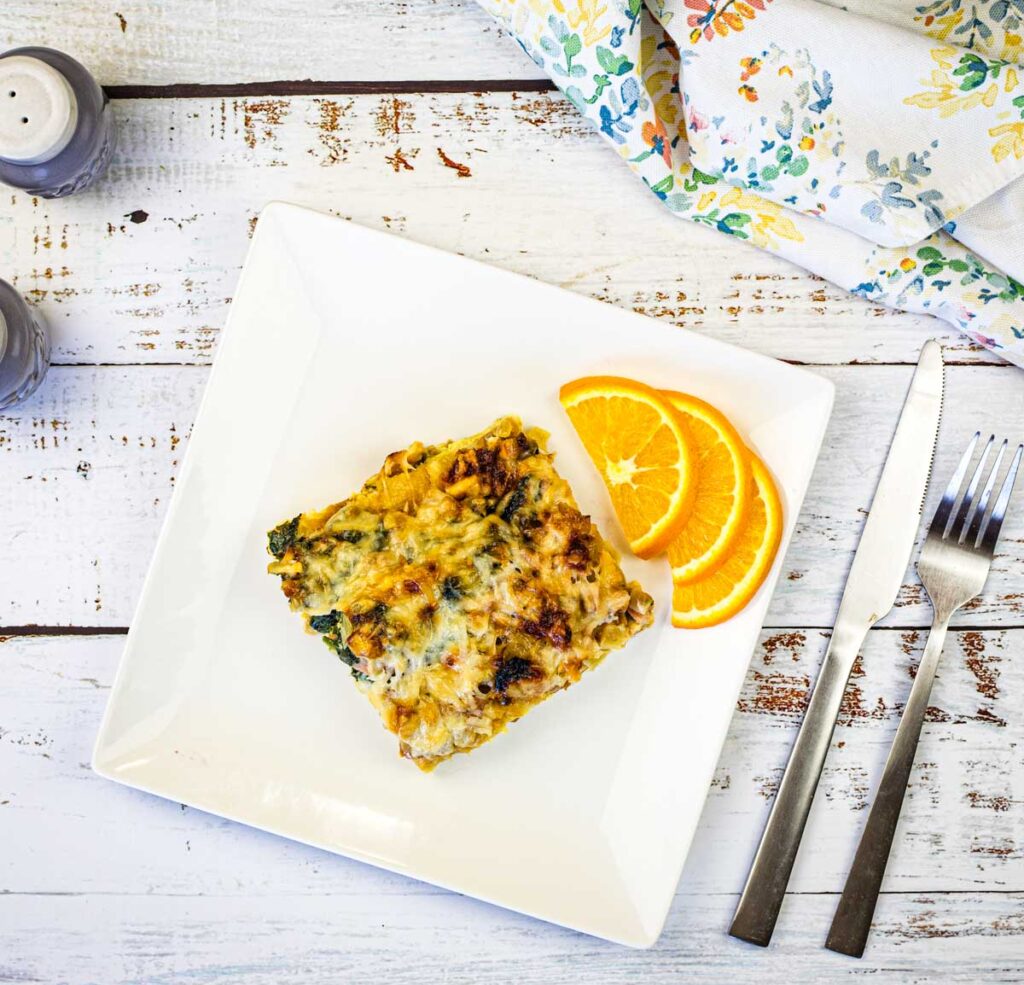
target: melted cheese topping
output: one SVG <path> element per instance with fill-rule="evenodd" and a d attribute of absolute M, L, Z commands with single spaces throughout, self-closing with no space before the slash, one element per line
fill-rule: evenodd
<path fill-rule="evenodd" d="M 399 736 L 400 753 L 427 770 L 457 752 L 467 751 L 490 739 L 540 701 L 578 680 L 581 674 L 652 622 L 652 599 L 635 583 L 627 583 L 614 555 L 588 517 L 579 512 L 568 484 L 556 473 L 541 431 L 524 432 L 518 418 L 506 417 L 472 438 L 428 448 L 418 443 L 393 454 L 357 494 L 322 511 L 300 515 L 269 532 L 269 549 L 276 559 L 267 570 L 280 576 L 289 603 L 344 661 L 391 731 Z"/>

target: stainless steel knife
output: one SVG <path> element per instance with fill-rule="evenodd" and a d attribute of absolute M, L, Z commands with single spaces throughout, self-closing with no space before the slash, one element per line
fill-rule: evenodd
<path fill-rule="evenodd" d="M 941 417 L 943 385 L 942 347 L 930 340 L 923 348 L 850 571 L 827 652 L 730 929 L 730 935 L 765 947 L 771 939 L 830 742 L 844 691 L 855 660 L 869 629 L 893 607 L 908 565 L 917 534 Z"/>

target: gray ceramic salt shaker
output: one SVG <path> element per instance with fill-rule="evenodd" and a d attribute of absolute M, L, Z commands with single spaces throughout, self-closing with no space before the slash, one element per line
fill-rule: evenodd
<path fill-rule="evenodd" d="M 115 144 L 115 129 L 109 100 L 94 78 L 81 64 L 62 52 L 42 47 L 23 47 L 0 54 L 0 182 L 41 197 L 56 198 L 72 194 L 89 186 L 107 169 Z"/>
<path fill-rule="evenodd" d="M 39 315 L 35 313 L 12 286 L 0 279 L 0 410 L 10 407 L 28 398 L 41 382 L 49 365 L 50 351 L 48 335 L 45 324 Z"/>

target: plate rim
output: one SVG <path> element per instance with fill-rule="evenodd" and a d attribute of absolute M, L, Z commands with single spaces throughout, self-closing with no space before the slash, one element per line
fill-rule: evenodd
<path fill-rule="evenodd" d="M 246 819 L 237 813 L 188 800 L 160 783 L 149 783 L 118 773 L 104 761 L 106 734 L 123 684 L 138 625 L 137 616 L 151 596 L 154 576 L 185 496 L 196 443 L 190 439 L 178 472 L 178 478 L 156 539 L 89 759 L 92 770 L 103 778 L 163 799 L 170 799 L 239 824 L 461 894 L 537 919 L 634 948 L 649 948 L 659 939 L 671 908 L 710 789 L 709 781 L 701 783 L 700 810 L 679 858 L 674 880 L 656 927 L 634 934 L 613 935 L 526 910 L 484 893 L 470 892 L 442 879 L 424 876 L 409 868 L 367 855 L 358 849 L 342 848 L 295 835 L 284 829 Z M 645 315 L 580 294 L 554 284 L 425 243 L 411 237 L 369 227 L 349 219 L 275 199 L 262 208 L 232 298 L 238 298 L 251 276 L 252 260 L 265 239 L 273 235 L 274 225 L 293 216 L 302 220 L 357 226 L 361 233 L 471 263 L 516 281 L 529 280 L 532 286 L 572 297 L 575 303 L 613 309 L 619 314 L 665 330 L 666 325 Z M 677 326 L 671 329 L 718 352 L 734 352 L 772 369 L 783 367 L 819 389 L 813 396 L 818 425 L 808 457 L 808 474 L 795 501 L 787 503 L 787 518 L 780 549 L 767 579 L 757 594 L 766 594 L 769 604 L 776 588 L 784 561 L 817 464 L 834 407 L 836 387 L 833 381 L 801 365 L 797 365 Z M 219 358 L 227 343 L 238 335 L 233 301 L 220 334 L 207 380 L 195 413 L 192 436 L 198 431 L 225 360 Z M 722 718 L 721 736 L 715 736 L 712 776 L 735 713 L 735 703 L 756 648 L 756 639 L 732 695 L 731 712 Z"/>

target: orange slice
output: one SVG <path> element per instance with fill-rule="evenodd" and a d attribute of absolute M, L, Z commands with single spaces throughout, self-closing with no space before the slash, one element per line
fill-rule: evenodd
<path fill-rule="evenodd" d="M 628 379 L 606 376 L 582 378 L 562 386 L 559 397 L 587 452 L 603 478 L 616 513 L 633 552 L 646 559 L 661 553 L 682 527 L 687 518 L 695 486 L 693 454 L 684 425 L 667 400 L 654 389 Z"/>
<path fill-rule="evenodd" d="M 751 454 L 752 499 L 746 520 L 728 555 L 720 564 L 698 580 L 674 585 L 672 624 L 680 628 L 700 628 L 716 625 L 730 618 L 746 606 L 760 588 L 772 565 L 780 543 L 783 521 L 783 511 L 774 481 L 761 461 Z"/>
<path fill-rule="evenodd" d="M 724 558 L 743 525 L 749 500 L 750 482 L 749 452 L 737 432 L 721 412 L 701 399 L 677 392 L 662 391 L 683 419 L 696 455 L 697 482 L 692 508 L 687 522 L 667 548 L 674 581 L 685 582 L 700 578 Z"/>

